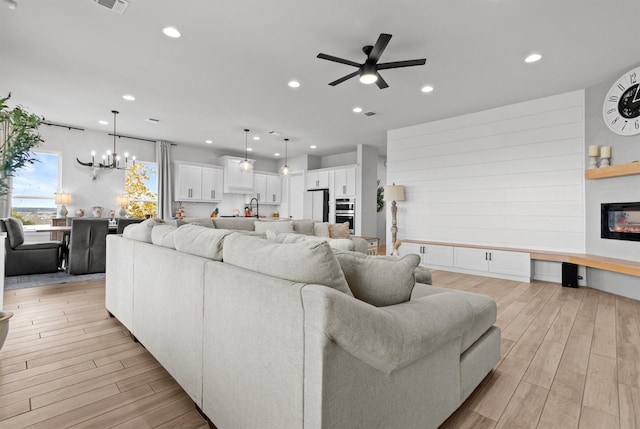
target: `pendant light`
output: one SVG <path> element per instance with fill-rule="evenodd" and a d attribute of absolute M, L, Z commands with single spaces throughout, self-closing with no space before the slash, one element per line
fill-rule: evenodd
<path fill-rule="evenodd" d="M 285 137 L 284 142 L 285 140 L 285 161 L 284 165 L 280 167 L 279 171 L 279 175 L 282 177 L 288 178 L 291 174 L 291 170 L 289 166 L 287 165 L 288 157 L 288 143 L 289 139 Z"/>
<path fill-rule="evenodd" d="M 245 133 L 245 159 L 239 163 L 239 168 L 241 172 L 246 173 L 251 173 L 253 170 L 253 166 L 252 162 L 247 159 L 248 147 L 248 135 L 249 129 L 244 129 Z"/>

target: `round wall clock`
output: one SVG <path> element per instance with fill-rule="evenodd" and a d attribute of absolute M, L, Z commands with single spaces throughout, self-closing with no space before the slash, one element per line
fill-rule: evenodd
<path fill-rule="evenodd" d="M 603 106 L 603 118 L 609 129 L 615 133 L 626 136 L 640 134 L 640 67 L 636 67 L 621 76 L 610 88 L 605 98 Z"/>

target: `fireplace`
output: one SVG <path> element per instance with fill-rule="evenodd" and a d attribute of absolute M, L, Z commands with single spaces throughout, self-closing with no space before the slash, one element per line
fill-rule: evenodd
<path fill-rule="evenodd" d="M 601 238 L 623 240 L 640 241 L 640 201 L 633 203 L 615 203 L 601 204 Z"/>

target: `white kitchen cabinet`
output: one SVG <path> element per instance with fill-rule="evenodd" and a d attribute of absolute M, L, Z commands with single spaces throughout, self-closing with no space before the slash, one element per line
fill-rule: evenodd
<path fill-rule="evenodd" d="M 463 272 L 467 272 L 472 274 L 487 275 L 520 281 L 530 281 L 531 273 L 531 263 L 529 253 L 476 248 L 455 247 L 454 252 L 454 266 Z"/>
<path fill-rule="evenodd" d="M 356 196 L 356 168 L 354 167 L 344 169 L 338 169 L 334 171 L 334 194 L 336 198 L 344 196 Z"/>
<path fill-rule="evenodd" d="M 420 256 L 421 260 L 420 265 L 425 267 L 445 269 L 453 267 L 454 259 L 454 248 L 451 246 L 423 244 L 409 243 L 404 242 L 399 248 L 400 257 L 409 254 L 416 254 Z"/>
<path fill-rule="evenodd" d="M 254 193 L 254 176 L 253 172 L 241 172 L 239 168 L 239 163 L 244 160 L 243 158 L 225 156 L 221 157 L 224 163 L 224 193 L 231 193 L 246 194 L 250 195 Z"/>
<path fill-rule="evenodd" d="M 329 171 L 314 171 L 312 170 L 307 172 L 307 189 L 318 189 L 329 188 Z"/>
<path fill-rule="evenodd" d="M 175 179 L 175 201 L 193 201 L 201 199 L 202 191 L 202 167 L 188 164 L 177 164 L 177 171 Z"/>
<path fill-rule="evenodd" d="M 222 170 L 218 167 L 184 163 L 176 163 L 176 173 L 174 186 L 175 192 L 175 201 L 214 202 L 222 200 L 223 176 Z"/>
<path fill-rule="evenodd" d="M 221 168 L 207 167 L 202 167 L 202 200 L 214 202 L 221 201 L 223 193 L 223 171 Z"/>
<path fill-rule="evenodd" d="M 282 178 L 278 175 L 267 175 L 266 198 L 265 204 L 272 204 L 277 205 L 281 203 L 282 199 Z"/>

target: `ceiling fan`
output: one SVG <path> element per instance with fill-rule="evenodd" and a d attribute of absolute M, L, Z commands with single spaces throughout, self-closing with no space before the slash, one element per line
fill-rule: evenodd
<path fill-rule="evenodd" d="M 389 86 L 379 73 L 379 70 L 425 65 L 426 59 L 420 59 L 382 63 L 378 64 L 379 59 L 393 35 L 389 34 L 381 33 L 374 46 L 368 45 L 361 48 L 367 57 L 365 62 L 361 64 L 352 61 L 321 53 L 317 54 L 317 58 L 336 62 L 359 68 L 358 70 L 328 84 L 334 86 L 339 84 L 355 76 L 360 75 L 360 82 L 367 84 L 376 83 L 379 88 L 383 89 Z"/>

